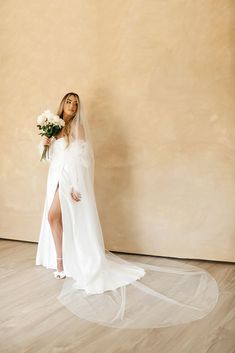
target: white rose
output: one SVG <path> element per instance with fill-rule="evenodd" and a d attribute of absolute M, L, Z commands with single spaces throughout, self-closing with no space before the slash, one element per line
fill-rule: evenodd
<path fill-rule="evenodd" d="M 55 115 L 54 117 L 54 121 L 55 125 L 59 125 L 60 127 L 60 120 L 59 116 Z"/>
<path fill-rule="evenodd" d="M 46 118 L 48 122 L 53 123 L 54 119 L 54 116 L 49 109 L 48 109 L 44 111 L 43 114 Z"/>
<path fill-rule="evenodd" d="M 48 118 L 47 118 L 49 122 L 54 123 L 54 115 L 52 114 L 48 114 Z"/>
<path fill-rule="evenodd" d="M 43 115 L 39 115 L 37 118 L 37 124 L 41 126 L 45 123 L 45 116 Z"/>
<path fill-rule="evenodd" d="M 60 118 L 59 120 L 60 120 L 59 124 L 61 125 L 59 126 L 65 126 L 65 121 L 64 120 Z"/>
<path fill-rule="evenodd" d="M 44 111 L 43 114 L 47 116 L 50 116 L 51 115 L 51 111 L 48 109 Z"/>

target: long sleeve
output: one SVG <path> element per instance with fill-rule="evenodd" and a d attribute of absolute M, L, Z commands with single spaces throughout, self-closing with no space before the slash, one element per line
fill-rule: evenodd
<path fill-rule="evenodd" d="M 69 168 L 69 173 L 71 182 L 71 186 L 75 191 L 79 191 L 80 189 L 81 182 L 81 178 L 84 172 L 84 167 L 87 173 L 89 170 L 90 162 L 87 144 L 85 141 L 80 141 L 78 142 L 73 142 L 70 148 L 67 153 L 66 159 L 66 163 Z"/>

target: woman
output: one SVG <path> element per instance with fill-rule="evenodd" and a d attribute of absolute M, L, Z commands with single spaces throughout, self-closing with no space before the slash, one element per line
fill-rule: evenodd
<path fill-rule="evenodd" d="M 48 221 L 50 225 L 52 235 L 53 235 L 57 258 L 57 271 L 54 272 L 55 278 L 61 279 L 66 277 L 65 273 L 63 270 L 62 245 L 62 236 L 63 232 L 62 217 L 60 201 L 59 194 L 59 183 L 58 181 L 52 202 L 50 208 L 48 212 Z M 78 110 L 79 98 L 77 94 L 67 94 L 63 98 L 59 108 L 58 115 L 65 121 L 65 125 L 56 137 L 56 141 L 57 140 L 65 138 L 69 143 L 69 136 L 71 129 L 71 123 L 76 114 Z M 72 199 L 76 202 L 81 201 L 81 194 L 71 188 L 70 194 Z M 50 138 L 44 137 L 42 143 L 43 146 L 50 146 L 54 141 L 54 137 Z M 79 132 L 81 139 L 85 140 L 84 131 L 81 124 Z"/>
<path fill-rule="evenodd" d="M 36 265 L 42 265 L 48 268 L 57 269 L 54 273 L 56 279 L 66 279 L 62 290 L 58 298 L 67 308 L 80 317 L 110 326 L 136 328 L 169 326 L 174 324 L 187 322 L 201 318 L 213 309 L 218 297 L 218 289 L 215 281 L 207 272 L 192 266 L 165 259 L 158 259 L 157 266 L 128 262 L 106 250 L 104 246 L 102 231 L 97 210 L 94 189 L 94 156 L 87 122 L 84 116 L 80 98 L 75 92 L 69 92 L 63 97 L 57 114 L 65 121 L 65 126 L 54 139 L 44 138 L 40 144 L 40 151 L 45 145 L 49 145 L 49 158 L 50 164 L 47 183 L 47 190 L 36 258 Z M 143 282 L 138 280 L 143 277 Z"/>
<path fill-rule="evenodd" d="M 48 213 L 48 219 L 51 229 L 53 236 L 56 249 L 57 259 L 57 270 L 59 270 L 55 272 L 55 278 L 64 278 L 65 274 L 63 270 L 62 245 L 62 236 L 63 230 L 61 209 L 59 197 L 59 184 L 58 182 L 56 189 L 54 197 L 50 209 Z M 69 96 L 67 95 L 63 98 L 58 114 L 60 117 L 64 119 L 66 125 L 62 129 L 56 138 L 58 139 L 63 138 L 64 134 L 68 139 L 69 133 L 68 127 L 71 126 L 71 122 L 77 112 L 78 108 L 78 96 L 75 94 Z M 81 194 L 72 189 L 71 190 L 71 196 L 74 201 L 77 202 L 81 200 Z M 50 146 L 52 138 L 43 137 L 43 146 Z"/>
<path fill-rule="evenodd" d="M 76 93 L 70 92 L 63 97 L 57 114 L 65 120 L 65 125 L 55 139 L 43 138 L 42 145 L 50 144 L 50 166 L 47 184 L 47 193 L 44 210 L 44 215 L 40 235 L 36 261 L 36 265 L 43 265 L 49 268 L 58 268 L 54 273 L 55 278 L 62 279 L 66 276 L 74 278 L 77 282 L 77 288 L 83 289 L 88 293 L 95 293 L 116 288 L 133 281 L 143 276 L 145 272 L 142 268 L 124 263 L 117 265 L 105 252 L 102 233 L 96 205 L 93 187 L 93 155 L 87 127 L 82 112 L 80 99 Z"/>

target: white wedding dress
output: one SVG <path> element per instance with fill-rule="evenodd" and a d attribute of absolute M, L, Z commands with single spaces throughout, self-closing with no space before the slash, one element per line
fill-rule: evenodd
<path fill-rule="evenodd" d="M 88 293 L 95 293 L 113 289 L 129 283 L 143 276 L 145 272 L 142 268 L 126 264 L 120 265 L 105 256 L 103 239 L 95 202 L 95 198 L 89 174 L 88 163 L 86 159 L 86 142 L 78 142 L 76 147 L 81 148 L 76 150 L 76 161 L 77 165 L 73 166 L 70 154 L 71 150 L 65 151 L 65 139 L 61 138 L 54 141 L 50 148 L 51 162 L 48 176 L 47 187 L 47 192 L 43 214 L 43 218 L 38 247 L 36 262 L 37 265 L 43 265 L 49 268 L 56 269 L 56 253 L 53 239 L 47 218 L 48 212 L 54 196 L 57 185 L 59 182 L 59 195 L 62 213 L 63 233 L 63 263 L 66 276 L 74 278 L 77 282 L 77 288 L 83 289 Z M 79 202 L 73 201 L 70 194 L 71 187 L 78 189 L 76 182 L 76 177 L 79 181 L 79 190 L 83 199 Z M 76 170 L 72 170 L 75 166 Z"/>
<path fill-rule="evenodd" d="M 63 287 L 58 298 L 62 304 L 72 312 L 81 318 L 105 325 L 115 327 L 141 328 L 169 326 L 188 322 L 202 318 L 214 308 L 218 298 L 218 288 L 215 280 L 209 273 L 199 268 L 168 259 L 148 257 L 154 261 L 150 264 L 142 263 L 128 262 L 106 250 L 103 241 L 103 235 L 97 210 L 95 197 L 89 165 L 89 158 L 86 141 L 81 140 L 70 144 L 69 148 L 65 150 L 65 138 L 60 138 L 53 141 L 50 147 L 48 160 L 50 164 L 47 183 L 47 189 L 36 257 L 36 265 L 42 265 L 50 269 L 57 269 L 56 252 L 53 238 L 48 220 L 48 213 L 58 184 L 62 215 L 63 231 L 62 251 L 64 271 L 67 277 L 63 281 Z M 71 187 L 81 193 L 81 202 L 75 202 L 70 196 Z M 40 142 L 39 148 L 41 153 L 43 147 Z"/>

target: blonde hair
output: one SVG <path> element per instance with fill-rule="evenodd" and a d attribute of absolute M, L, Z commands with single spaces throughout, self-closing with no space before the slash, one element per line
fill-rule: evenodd
<path fill-rule="evenodd" d="M 78 93 L 70 92 L 66 94 L 65 94 L 60 103 L 57 113 L 58 116 L 63 119 L 64 109 L 64 105 L 67 99 L 68 98 L 72 95 L 77 99 L 79 114 L 80 116 L 80 101 Z M 71 138 L 71 124 L 74 118 L 74 117 L 68 121 L 65 125 L 63 129 L 66 142 L 67 142 L 67 147 L 69 146 Z M 76 116 L 77 114 L 77 110 L 75 115 Z"/>

